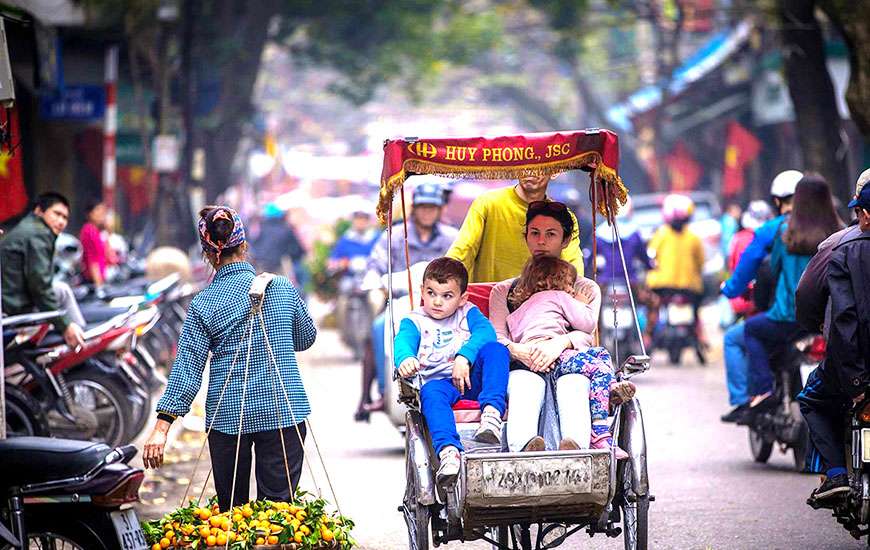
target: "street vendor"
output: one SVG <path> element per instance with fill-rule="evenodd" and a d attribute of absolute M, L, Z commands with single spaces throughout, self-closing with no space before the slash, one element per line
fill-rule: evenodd
<path fill-rule="evenodd" d="M 301 473 L 306 425 L 310 407 L 294 354 L 309 348 L 315 342 L 316 328 L 296 288 L 285 277 L 277 276 L 268 285 L 262 307 L 265 329 L 256 322 L 249 334 L 251 305 L 249 291 L 257 272 L 247 260 L 247 245 L 244 227 L 238 213 L 225 206 L 208 206 L 200 212 L 198 231 L 204 258 L 216 270 L 212 282 L 192 300 L 179 338 L 177 357 L 173 365 L 166 390 L 157 405 L 157 422 L 143 450 L 145 467 L 158 468 L 163 462 L 168 430 L 175 419 L 188 413 L 201 385 L 204 368 L 209 364 L 209 385 L 206 400 L 206 428 L 218 501 L 221 510 L 248 502 L 253 446 L 256 453 L 256 476 L 258 499 L 289 501 L 295 492 Z M 275 363 L 270 362 L 270 350 Z"/>
<path fill-rule="evenodd" d="M 530 175 L 521 177 L 514 186 L 489 191 L 480 195 L 473 201 L 456 239 L 446 255 L 462 262 L 469 271 L 471 282 L 494 282 L 517 276 L 530 256 L 521 229 L 525 223 L 527 212 L 532 204 L 551 202 L 547 196 L 547 189 L 553 175 Z M 565 247 L 561 248 L 560 257 L 574 266 L 581 276 L 584 270 L 575 214 L 568 211 L 574 229 Z"/>

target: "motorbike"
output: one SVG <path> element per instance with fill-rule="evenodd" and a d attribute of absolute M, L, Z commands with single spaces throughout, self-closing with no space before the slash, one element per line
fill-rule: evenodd
<path fill-rule="evenodd" d="M 601 320 L 599 328 L 601 340 L 612 352 L 616 363 L 620 363 L 626 358 L 640 353 L 638 338 L 634 325 L 634 313 L 631 307 L 628 288 L 623 281 L 615 281 L 602 286 L 602 293 L 603 301 L 601 310 Z"/>
<path fill-rule="evenodd" d="M 653 332 L 652 347 L 656 349 L 663 349 L 667 351 L 671 364 L 679 365 L 683 350 L 687 348 L 694 349 L 699 362 L 702 365 L 706 363 L 706 358 L 697 336 L 696 327 L 697 321 L 692 297 L 687 293 L 677 290 L 661 294 L 658 323 Z"/>
<path fill-rule="evenodd" d="M 131 310 L 90 328 L 85 333 L 85 345 L 78 349 L 69 349 L 60 334 L 49 332 L 48 320 L 32 326 L 21 327 L 5 346 L 7 368 L 5 374 L 8 387 L 26 392 L 31 398 L 27 403 L 32 407 L 35 402 L 47 421 L 49 433 L 56 436 L 103 441 L 116 445 L 131 440 L 143 427 L 151 408 L 151 393 L 145 382 L 147 375 L 130 350 L 135 348 L 135 334 L 153 324 L 157 308 L 150 307 L 142 310 Z M 24 433 L 38 433 L 32 429 Z"/>
<path fill-rule="evenodd" d="M 143 550 L 148 548 L 133 506 L 138 500 L 138 492 L 144 476 L 143 471 L 127 465 L 136 453 L 134 445 L 112 448 L 101 443 L 38 437 L 21 437 L 0 441 L 0 462 L 5 466 L 0 474 L 0 487 L 5 495 L 0 507 L 0 548 L 20 550 L 27 548 L 67 548 L 83 550 Z"/>
<path fill-rule="evenodd" d="M 369 292 L 364 289 L 363 281 L 367 271 L 367 257 L 357 256 L 347 261 L 346 267 L 338 272 L 340 277 L 338 284 L 338 322 L 342 340 L 348 348 L 352 350 L 355 361 L 362 360 L 365 348 L 365 344 L 370 335 L 374 312 L 369 300 Z"/>
<path fill-rule="evenodd" d="M 821 362 L 825 353 L 825 339 L 820 335 L 814 335 L 803 338 L 789 347 L 786 353 L 774 355 L 771 359 L 771 367 L 775 375 L 774 391 L 769 399 L 758 405 L 759 411 L 748 413 L 738 424 L 749 426 L 749 442 L 751 454 L 756 462 L 767 463 L 774 447 L 776 443 L 782 452 L 792 449 L 795 470 L 800 472 L 805 471 L 805 460 L 809 444 L 809 435 L 807 426 L 800 411 L 796 398 L 802 389 L 810 372 Z"/>
<path fill-rule="evenodd" d="M 864 399 L 850 410 L 848 419 L 846 445 L 846 454 L 849 459 L 847 467 L 851 491 L 842 500 L 831 503 L 819 502 L 813 499 L 807 500 L 812 509 L 831 508 L 834 517 L 854 538 L 860 540 L 863 536 L 868 535 L 868 547 L 870 547 L 870 399 Z"/>

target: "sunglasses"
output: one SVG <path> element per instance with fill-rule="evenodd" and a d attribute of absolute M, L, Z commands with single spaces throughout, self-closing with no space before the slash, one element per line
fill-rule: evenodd
<path fill-rule="evenodd" d="M 568 210 L 568 208 L 563 202 L 540 200 L 529 203 L 528 210 L 529 214 L 533 213 L 544 212 L 560 213 Z"/>

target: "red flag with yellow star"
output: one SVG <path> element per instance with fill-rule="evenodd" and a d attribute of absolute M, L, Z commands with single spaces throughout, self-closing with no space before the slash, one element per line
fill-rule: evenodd
<path fill-rule="evenodd" d="M 684 142 L 680 140 L 676 144 L 672 152 L 666 157 L 665 161 L 668 171 L 670 182 L 670 190 L 676 192 L 687 192 L 695 189 L 702 174 L 702 168 L 690 153 Z"/>
<path fill-rule="evenodd" d="M 736 121 L 729 122 L 725 153 L 722 188 L 723 196 L 735 196 L 744 188 L 744 168 L 757 157 L 761 149 L 761 142 L 751 133 Z"/>
<path fill-rule="evenodd" d="M 5 145 L 0 149 L 0 223 L 22 213 L 27 208 L 28 198 L 24 184 L 21 154 L 23 148 L 17 147 L 11 153 Z M 17 108 L 6 111 L 11 135 L 11 143 L 16 144 L 21 143 L 18 125 Z"/>

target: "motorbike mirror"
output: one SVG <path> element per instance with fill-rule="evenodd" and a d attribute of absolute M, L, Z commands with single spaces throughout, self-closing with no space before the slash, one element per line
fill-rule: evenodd
<path fill-rule="evenodd" d="M 650 369 L 650 364 L 651 358 L 647 355 L 629 355 L 622 365 L 621 369 L 624 379 L 628 379 L 637 374 L 645 372 Z"/>

